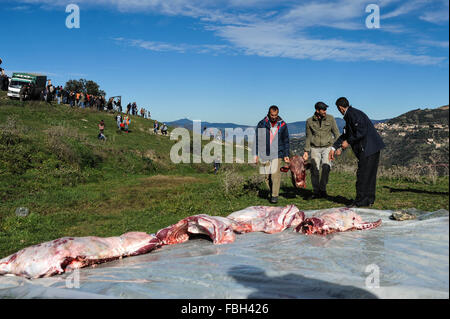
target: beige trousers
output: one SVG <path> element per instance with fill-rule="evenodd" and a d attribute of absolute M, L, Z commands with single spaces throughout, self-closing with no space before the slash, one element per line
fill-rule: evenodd
<path fill-rule="evenodd" d="M 278 197 L 279 195 L 281 179 L 281 173 L 280 171 L 282 159 L 278 158 L 265 162 L 261 162 L 261 171 L 265 176 L 265 181 L 270 191 L 271 191 L 272 197 Z"/>

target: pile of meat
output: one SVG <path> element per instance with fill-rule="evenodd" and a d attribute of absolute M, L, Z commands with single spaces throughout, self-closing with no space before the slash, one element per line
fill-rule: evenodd
<path fill-rule="evenodd" d="M 162 246 L 181 243 L 189 240 L 190 236 L 201 235 L 206 235 L 216 244 L 225 244 L 234 242 L 236 234 L 252 232 L 264 232 L 270 234 L 281 232 L 288 228 L 293 228 L 295 232 L 325 235 L 330 233 L 375 228 L 381 224 L 381 220 L 369 223 L 365 223 L 353 210 L 346 208 L 331 209 L 319 212 L 306 219 L 303 212 L 293 205 L 289 205 L 285 207 L 274 207 L 256 206 L 232 213 L 227 217 L 200 215 L 191 216 L 183 219 L 177 223 L 161 230 L 154 234 L 149 234 L 141 232 L 130 232 L 119 237 L 101 238 L 97 237 L 63 238 L 26 248 L 10 256 L 0 260 L 0 275 L 13 275 L 34 278 L 48 277 L 88 266 L 126 257 L 144 254 Z"/>

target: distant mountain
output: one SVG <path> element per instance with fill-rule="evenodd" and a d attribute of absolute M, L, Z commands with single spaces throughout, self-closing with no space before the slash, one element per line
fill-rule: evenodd
<path fill-rule="evenodd" d="M 206 127 L 207 128 L 216 128 L 222 130 L 226 128 L 231 128 L 233 129 L 241 127 L 244 131 L 247 127 L 248 128 L 252 126 L 241 125 L 232 123 L 219 123 L 201 122 L 201 126 L 202 130 Z M 193 125 L 193 121 L 186 118 L 170 122 L 165 122 L 168 126 L 177 127 L 184 127 L 189 129 L 192 130 Z"/>
<path fill-rule="evenodd" d="M 248 128 L 254 128 L 257 126 L 249 126 L 232 123 L 219 123 L 201 122 L 202 130 L 206 127 L 207 128 L 216 128 L 224 131 L 225 128 L 230 128 L 234 129 L 237 128 L 241 128 L 244 130 Z M 288 123 L 289 134 L 293 137 L 299 137 L 304 136 L 306 128 L 306 121 L 300 121 L 296 122 Z M 180 119 L 180 120 L 169 122 L 164 122 L 168 125 L 174 127 L 184 127 L 188 129 L 192 129 L 193 121 L 188 119 Z M 336 118 L 336 122 L 340 131 L 342 131 L 345 125 L 345 121 L 341 118 Z M 371 120 L 374 124 L 386 122 L 388 120 Z"/>
<path fill-rule="evenodd" d="M 290 135 L 304 135 L 306 130 L 306 121 L 298 121 L 300 122 L 296 122 L 288 123 L 288 126 Z M 341 118 L 335 118 L 337 126 L 342 133 L 344 126 L 345 128 L 345 121 Z M 386 122 L 388 120 L 373 120 L 371 121 L 375 124 Z"/>

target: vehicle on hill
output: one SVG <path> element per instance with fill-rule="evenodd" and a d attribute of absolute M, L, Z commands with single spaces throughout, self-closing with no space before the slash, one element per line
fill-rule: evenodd
<path fill-rule="evenodd" d="M 8 90 L 8 97 L 13 98 L 20 98 L 20 91 L 24 85 L 28 84 L 30 88 L 24 98 L 25 99 L 35 99 L 39 98 L 41 91 L 45 88 L 47 81 L 47 76 L 38 74 L 28 73 L 13 73 L 9 83 Z"/>

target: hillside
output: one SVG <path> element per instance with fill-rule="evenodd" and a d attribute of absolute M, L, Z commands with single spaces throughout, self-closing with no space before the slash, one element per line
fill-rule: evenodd
<path fill-rule="evenodd" d="M 439 108 L 423 110 L 419 109 L 408 112 L 386 122 L 375 125 L 387 146 L 383 152 L 382 159 L 385 166 L 397 165 L 406 166 L 416 165 L 420 166 L 432 164 L 433 165 L 448 165 L 449 147 L 449 107 L 445 106 Z"/>

